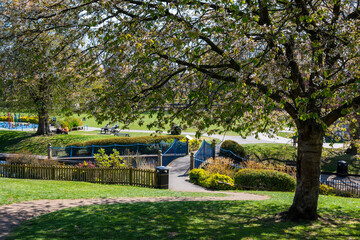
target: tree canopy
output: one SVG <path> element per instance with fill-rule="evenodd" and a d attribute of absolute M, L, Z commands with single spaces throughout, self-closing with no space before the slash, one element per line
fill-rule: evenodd
<path fill-rule="evenodd" d="M 354 112 L 360 104 L 360 1 L 344 0 L 314 1 L 310 0 L 260 0 L 228 1 L 175 0 L 139 1 L 77 0 L 49 1 L 24 1 L 28 3 L 5 2 L 1 13 L 2 19 L 12 19 L 12 25 L 7 27 L 3 24 L 0 39 L 20 39 L 29 42 L 39 34 L 55 29 L 64 33 L 78 45 L 88 60 L 78 64 L 73 68 L 89 72 L 99 64 L 103 67 L 100 74 L 107 80 L 106 85 L 97 92 L 96 104 L 90 105 L 89 110 L 100 119 L 107 117 L 128 122 L 134 121 L 141 112 L 148 111 L 158 116 L 157 126 L 161 126 L 175 116 L 190 125 L 196 125 L 201 129 L 216 125 L 245 134 L 255 131 L 271 131 L 279 126 L 277 121 L 286 122 L 288 118 L 296 126 L 299 136 L 297 166 L 297 187 L 293 204 L 286 215 L 290 218 L 316 219 L 319 187 L 320 161 L 324 133 L 328 127 L 338 119 Z M 286 113 L 287 119 L 280 113 Z"/>

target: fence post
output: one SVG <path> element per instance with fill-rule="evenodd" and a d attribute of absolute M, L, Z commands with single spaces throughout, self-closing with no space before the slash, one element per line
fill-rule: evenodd
<path fill-rule="evenodd" d="M 130 166 L 129 171 L 129 185 L 133 185 L 133 180 L 132 182 L 133 178 L 133 170 Z"/>
<path fill-rule="evenodd" d="M 48 159 L 52 159 L 52 147 L 50 142 L 48 145 Z"/>
<path fill-rule="evenodd" d="M 195 168 L 194 154 L 192 151 L 190 154 L 190 171 Z"/>
<path fill-rule="evenodd" d="M 215 161 L 216 151 L 216 141 L 214 138 L 212 142 L 213 150 L 213 154 L 212 152 L 213 158 Z"/>
<path fill-rule="evenodd" d="M 186 140 L 187 146 L 187 150 L 186 155 L 189 155 L 190 152 L 189 139 Z"/>
<path fill-rule="evenodd" d="M 162 166 L 162 152 L 160 149 L 158 152 L 158 157 L 157 166 Z"/>

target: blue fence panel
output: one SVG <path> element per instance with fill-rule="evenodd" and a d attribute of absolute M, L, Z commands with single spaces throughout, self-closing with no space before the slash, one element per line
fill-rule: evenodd
<path fill-rule="evenodd" d="M 234 153 L 230 150 L 225 150 L 227 149 L 220 148 L 220 155 L 222 156 L 229 157 L 235 160 L 239 161 L 248 160 L 245 158 L 241 157 Z"/>
<path fill-rule="evenodd" d="M 202 163 L 206 162 L 207 159 L 213 157 L 213 147 L 210 146 L 212 145 L 208 143 L 204 140 L 200 148 L 197 152 L 194 157 L 195 164 L 195 168 L 199 168 Z"/>
<path fill-rule="evenodd" d="M 100 149 L 104 149 L 106 154 L 113 154 L 114 149 L 118 151 L 120 155 L 136 155 L 157 154 L 160 149 L 164 155 L 165 153 L 172 154 L 177 154 L 178 157 L 183 156 L 187 154 L 187 143 L 181 142 L 176 139 L 171 143 L 163 142 L 151 144 L 143 144 L 139 143 L 127 145 L 120 145 L 118 144 L 102 146 L 101 145 L 81 146 L 54 147 L 52 147 L 53 155 L 55 157 L 85 157 L 94 156 L 94 154 L 98 153 Z M 173 160 L 171 160 L 165 156 L 165 163 L 167 160 L 169 164 Z"/>
<path fill-rule="evenodd" d="M 188 147 L 186 142 L 182 142 L 176 139 L 175 139 L 173 143 L 171 145 L 163 154 L 162 165 L 165 166 L 166 166 L 175 159 L 181 157 L 186 156 L 187 154 Z M 171 156 L 167 156 L 167 154 L 175 154 Z"/>

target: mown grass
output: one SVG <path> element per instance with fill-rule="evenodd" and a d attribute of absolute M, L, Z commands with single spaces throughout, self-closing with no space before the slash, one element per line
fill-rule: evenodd
<path fill-rule="evenodd" d="M 277 160 L 283 161 L 287 160 L 291 160 L 295 161 L 296 159 L 296 154 L 297 148 L 291 145 L 286 144 L 268 143 L 261 143 L 259 144 L 244 144 L 242 145 L 250 155 L 252 161 L 253 160 L 264 160 L 268 159 L 269 161 L 278 162 Z"/>
<path fill-rule="evenodd" d="M 261 192 L 270 195 L 272 199 L 261 201 L 226 201 L 204 202 L 166 202 L 101 205 L 71 208 L 40 216 L 24 223 L 13 230 L 8 239 L 357 239 L 360 235 L 360 223 L 358 219 L 360 211 L 360 200 L 335 197 L 321 196 L 319 202 L 319 212 L 321 216 L 320 221 L 304 221 L 298 222 L 282 221 L 276 215 L 288 209 L 292 201 L 293 193 Z"/>
<path fill-rule="evenodd" d="M 176 192 L 168 190 L 154 189 L 128 186 L 97 184 L 82 182 L 60 181 L 32 180 L 0 178 L 0 205 L 5 205 L 18 202 L 42 199 L 68 199 L 91 198 L 137 197 L 171 197 L 200 196 L 211 196 L 215 195 L 224 196 L 224 194 L 213 193 L 215 194 L 204 193 Z"/>

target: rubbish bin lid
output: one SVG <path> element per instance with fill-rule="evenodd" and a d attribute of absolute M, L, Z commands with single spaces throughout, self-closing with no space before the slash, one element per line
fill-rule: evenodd
<path fill-rule="evenodd" d="M 347 164 L 347 162 L 345 161 L 339 161 L 336 163 L 341 164 Z"/>
<path fill-rule="evenodd" d="M 158 170 L 168 170 L 169 168 L 165 166 L 159 166 L 155 168 Z"/>

